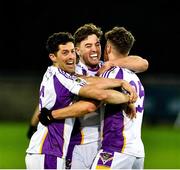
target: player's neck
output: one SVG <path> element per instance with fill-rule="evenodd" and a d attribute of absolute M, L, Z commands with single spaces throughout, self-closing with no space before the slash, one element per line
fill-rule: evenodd
<path fill-rule="evenodd" d="M 85 64 L 85 62 L 81 60 L 79 61 L 89 69 L 87 70 L 95 70 L 99 68 L 99 63 L 95 65 L 89 65 Z"/>

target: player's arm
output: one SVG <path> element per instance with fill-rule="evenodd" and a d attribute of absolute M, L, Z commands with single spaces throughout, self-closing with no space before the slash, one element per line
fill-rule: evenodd
<path fill-rule="evenodd" d="M 147 60 L 139 56 L 134 55 L 130 55 L 130 56 L 117 59 L 112 61 L 113 60 L 109 61 L 106 61 L 104 64 L 99 70 L 97 74 L 98 75 L 102 74 L 103 73 L 109 69 L 114 66 L 118 66 L 121 67 L 126 68 L 133 71 L 137 73 L 139 73 L 143 72 L 147 70 L 149 66 L 149 64 Z"/>
<path fill-rule="evenodd" d="M 111 104 L 115 104 L 130 103 L 134 103 L 137 99 L 137 97 L 135 97 L 131 100 L 129 95 L 127 94 L 125 94 L 121 92 L 115 90 L 109 89 L 110 90 L 105 90 L 107 95 L 107 98 L 104 100 L 102 101 L 105 103 Z"/>
<path fill-rule="evenodd" d="M 71 105 L 67 107 L 61 109 L 55 110 L 52 111 L 52 115 L 54 119 L 63 119 L 73 117 L 80 117 L 88 113 L 95 111 L 100 106 L 100 102 L 95 100 L 87 99 L 83 99 L 85 100 L 76 101 L 78 102 L 74 103 Z"/>
<path fill-rule="evenodd" d="M 95 111 L 100 105 L 103 102 L 110 104 L 115 104 L 130 103 L 130 96 L 121 92 L 115 90 L 109 89 L 105 90 L 97 89 L 89 89 L 88 94 L 85 92 L 86 94 L 85 95 L 83 91 L 81 91 L 81 96 L 83 96 L 87 95 L 87 98 L 84 98 L 78 101 L 67 107 L 53 111 L 52 110 L 52 115 L 54 119 L 59 118 L 61 119 L 71 117 L 78 117 L 88 113 L 91 112 Z M 93 97 L 91 96 L 91 94 L 95 94 L 101 95 L 101 93 L 104 93 L 108 96 L 104 99 L 100 100 L 100 98 L 97 98 L 97 100 L 93 100 L 89 98 Z M 96 95 L 93 96 L 95 99 L 96 97 Z M 135 102 L 134 100 L 133 102 Z M 98 101 L 99 100 L 101 101 Z"/>
<path fill-rule="evenodd" d="M 95 88 L 102 89 L 113 89 L 111 88 L 121 87 L 127 90 L 128 91 L 129 89 L 130 91 L 132 87 L 131 86 L 127 81 L 120 79 L 108 78 L 100 77 L 94 76 L 96 77 L 83 77 L 87 82 L 89 86 L 90 84 L 93 88 L 94 85 Z"/>
<path fill-rule="evenodd" d="M 46 108 L 42 108 L 40 113 L 39 115 L 39 119 L 42 124 L 46 126 L 52 122 L 59 119 L 63 119 L 73 117 L 79 117 L 91 112 L 95 111 L 98 107 L 99 105 L 100 107 L 100 103 L 101 102 L 90 99 L 83 99 L 85 100 L 76 101 L 78 102 L 74 103 L 73 104 L 63 108 L 54 110 L 49 110 Z"/>
<path fill-rule="evenodd" d="M 60 109 L 53 111 L 53 113 L 45 108 L 42 108 L 39 117 L 40 122 L 45 125 L 47 125 L 53 121 L 55 119 L 62 119 L 70 117 L 78 117 L 88 113 L 96 110 L 98 106 L 99 102 L 98 104 L 97 101 L 91 100 L 86 99 L 86 100 L 75 103 L 65 108 Z M 105 102 L 107 103 L 116 104 L 126 103 L 131 101 L 130 96 L 127 94 L 122 93 L 115 90 L 107 89 L 103 89 L 95 88 L 95 86 L 91 85 L 86 85 L 82 87 L 81 87 L 79 91 L 79 95 L 83 97 L 90 98 Z M 133 89 L 131 86 L 129 87 Z"/>
<path fill-rule="evenodd" d="M 133 71 L 137 73 L 143 72 L 147 70 L 149 66 L 149 64 L 147 60 L 139 56 L 135 55 L 130 55 L 130 56 L 118 59 L 115 61 L 114 61 L 117 66 L 123 67 Z"/>
<path fill-rule="evenodd" d="M 106 103 L 117 104 L 129 102 L 135 102 L 137 98 L 134 97 L 135 95 L 136 94 L 133 88 L 127 82 L 123 81 L 118 80 L 122 83 L 123 82 L 126 84 L 127 83 L 127 87 L 129 88 L 129 93 L 130 91 L 131 95 L 125 94 L 122 93 L 114 90 L 109 89 L 105 89 L 97 88 L 96 85 L 92 84 L 90 85 L 88 84 L 80 88 L 78 96 L 84 97 L 106 102 Z M 81 103 L 74 104 L 66 108 L 59 110 L 59 118 L 63 118 L 80 116 L 93 111 L 97 109 L 97 104 L 93 103 L 95 102 L 89 103 L 89 101 L 81 101 Z M 54 118 L 50 111 L 45 108 L 43 108 L 41 109 L 41 113 L 39 116 L 39 120 L 40 120 L 42 124 L 47 125 L 52 121 L 54 120 Z M 122 84 L 121 85 L 121 86 L 125 87 Z M 133 97 L 131 100 L 132 95 Z"/>
<path fill-rule="evenodd" d="M 37 129 L 37 125 L 39 121 L 38 114 L 39 116 L 39 106 L 37 105 L 32 116 L 29 127 L 27 133 L 27 137 L 30 139 L 33 134 Z"/>
<path fill-rule="evenodd" d="M 38 118 L 39 112 L 39 104 L 38 104 L 35 109 L 34 113 L 31 120 L 31 125 L 36 126 L 37 126 L 38 122 L 39 122 Z"/>
<path fill-rule="evenodd" d="M 130 99 L 129 98 L 130 102 L 132 102 L 136 101 L 137 97 L 137 95 L 134 89 L 127 81 L 119 79 L 108 78 L 98 77 L 90 77 L 86 78 L 86 80 L 89 84 L 80 89 L 79 94 L 79 95 L 87 98 L 91 98 L 99 100 L 104 100 L 102 101 L 108 102 L 107 100 L 109 96 L 109 92 L 108 91 L 104 91 L 101 89 L 110 89 L 118 87 L 120 87 L 127 91 L 129 95 Z"/>
<path fill-rule="evenodd" d="M 73 117 L 79 117 L 91 112 L 95 111 L 99 107 L 102 102 L 95 100 L 88 99 L 84 99 L 72 104 L 73 105 L 67 106 L 67 107 L 55 110 L 49 110 L 46 108 L 42 108 L 40 113 L 39 115 L 39 119 L 42 124 L 46 126 L 52 122 L 58 119 L 63 119 Z M 105 101 L 112 104 L 117 104 L 124 103 L 129 101 L 129 96 L 127 95 L 114 90 L 105 90 L 108 96 L 108 97 Z"/>

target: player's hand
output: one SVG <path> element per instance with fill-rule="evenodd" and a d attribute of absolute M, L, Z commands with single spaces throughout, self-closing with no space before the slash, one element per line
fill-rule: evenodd
<path fill-rule="evenodd" d="M 138 97 L 136 92 L 134 88 L 134 87 L 131 86 L 127 81 L 123 80 L 121 81 L 123 81 L 122 84 L 122 88 L 129 93 L 129 103 L 133 103 L 136 102 L 136 101 Z"/>
<path fill-rule="evenodd" d="M 27 138 L 30 139 L 37 129 L 37 126 L 29 125 L 29 128 L 27 132 Z"/>
<path fill-rule="evenodd" d="M 54 119 L 52 115 L 51 110 L 49 110 L 46 108 L 42 108 L 38 117 L 39 117 L 39 120 L 42 124 L 46 126 L 50 124 Z"/>
<path fill-rule="evenodd" d="M 125 108 L 124 109 L 125 112 L 128 118 L 129 117 L 131 119 L 136 118 L 136 109 L 135 105 L 131 103 L 132 104 L 127 104 Z"/>
<path fill-rule="evenodd" d="M 110 69 L 111 67 L 115 66 L 112 62 L 108 61 L 106 61 L 98 71 L 96 74 L 96 76 L 98 76 L 102 74 L 106 71 Z"/>

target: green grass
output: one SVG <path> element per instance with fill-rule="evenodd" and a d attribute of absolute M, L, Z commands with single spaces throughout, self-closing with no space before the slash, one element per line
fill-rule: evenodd
<path fill-rule="evenodd" d="M 24 123 L 9 123 L 1 122 L 0 125 L 0 168 L 3 169 L 7 168 L 12 169 L 21 169 L 25 168 L 25 151 L 28 145 L 28 140 L 26 137 L 26 133 L 28 126 L 28 124 Z"/>
<path fill-rule="evenodd" d="M 174 129 L 173 127 L 165 126 L 150 126 L 148 127 L 143 127 L 142 132 L 142 137 L 144 142 L 145 148 L 146 157 L 145 160 L 145 168 L 150 169 L 154 169 L 158 168 L 165 169 L 172 169 L 176 168 L 179 169 L 180 167 L 180 129 Z"/>
<path fill-rule="evenodd" d="M 145 169 L 169 169 L 180 168 L 180 129 L 174 129 L 168 126 L 143 126 L 142 133 L 142 137 L 144 142 L 146 155 L 145 162 Z M 14 123 L 1 122 L 0 125 L 0 169 L 25 169 L 25 151 L 27 147 L 29 142 L 26 136 L 28 125 L 27 123 Z"/>

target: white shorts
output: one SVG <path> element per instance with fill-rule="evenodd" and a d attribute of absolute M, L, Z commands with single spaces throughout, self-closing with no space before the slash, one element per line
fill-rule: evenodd
<path fill-rule="evenodd" d="M 128 155 L 123 153 L 115 152 L 103 152 L 103 150 L 100 150 L 97 155 L 94 161 L 92 166 L 92 170 L 99 169 L 133 169 L 143 169 L 144 167 L 144 158 L 134 157 L 136 156 Z"/>
<path fill-rule="evenodd" d="M 87 144 L 76 145 L 74 148 L 73 152 L 72 161 L 71 169 L 90 169 L 95 158 L 98 152 L 99 148 L 99 143 L 97 140 L 96 142 L 92 142 Z"/>
<path fill-rule="evenodd" d="M 26 169 L 65 169 L 65 160 L 61 158 L 55 156 L 42 154 L 26 154 L 25 161 L 26 165 Z"/>

